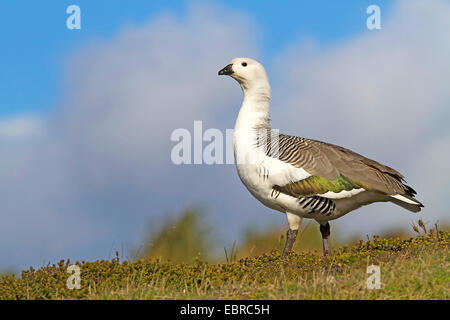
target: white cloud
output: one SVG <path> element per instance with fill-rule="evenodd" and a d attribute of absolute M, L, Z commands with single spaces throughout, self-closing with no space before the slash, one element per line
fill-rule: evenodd
<path fill-rule="evenodd" d="M 6 119 L 0 120 L 0 140 L 4 140 L 9 139 L 13 140 L 18 139 L 24 139 L 38 136 L 43 134 L 44 126 L 42 119 L 34 115 L 19 115 L 21 116 L 16 116 Z"/>

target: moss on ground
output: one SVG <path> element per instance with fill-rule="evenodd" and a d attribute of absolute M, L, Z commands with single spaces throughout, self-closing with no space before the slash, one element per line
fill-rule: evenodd
<path fill-rule="evenodd" d="M 22 271 L 21 276 L 9 275 L 2 275 L 0 279 L 0 299 L 448 299 L 450 278 L 448 250 L 450 235 L 447 231 L 431 232 L 406 240 L 395 238 L 386 239 L 377 237 L 367 241 L 360 241 L 357 245 L 339 248 L 330 258 L 323 257 L 320 252 L 293 252 L 283 259 L 278 250 L 255 257 L 241 259 L 232 263 L 214 264 L 198 259 L 192 264 L 175 264 L 158 259 L 131 261 L 120 261 L 117 257 L 110 261 L 75 262 L 81 269 L 81 288 L 69 290 L 66 285 L 69 275 L 67 269 L 72 262 L 63 260 L 53 265 L 49 265 L 36 270 L 32 268 Z M 367 267 L 373 264 L 381 267 L 381 290 L 369 290 L 366 285 Z"/>

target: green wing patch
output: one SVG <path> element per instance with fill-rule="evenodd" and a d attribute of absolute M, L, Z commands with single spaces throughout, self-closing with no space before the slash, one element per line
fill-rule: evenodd
<path fill-rule="evenodd" d="M 355 189 L 359 187 L 348 180 L 341 176 L 334 180 L 329 180 L 320 176 L 310 176 L 308 178 L 282 186 L 274 186 L 274 190 L 275 189 L 279 191 L 290 195 L 295 197 L 304 196 L 323 194 L 330 191 L 333 192 L 338 193 L 342 191 L 349 191 Z"/>

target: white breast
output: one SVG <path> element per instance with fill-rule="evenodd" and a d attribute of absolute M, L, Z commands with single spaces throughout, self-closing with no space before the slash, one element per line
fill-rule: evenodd
<path fill-rule="evenodd" d="M 280 211 L 285 212 L 286 208 L 285 204 L 281 202 L 282 198 L 277 198 L 273 197 L 273 185 L 283 186 L 291 182 L 302 180 L 310 176 L 305 170 L 294 167 L 275 158 L 266 156 L 264 150 L 263 146 L 257 148 L 256 141 L 257 132 L 253 129 L 240 129 L 235 131 L 234 136 L 234 150 L 237 169 L 240 179 L 251 193 L 260 201 L 267 206 Z"/>

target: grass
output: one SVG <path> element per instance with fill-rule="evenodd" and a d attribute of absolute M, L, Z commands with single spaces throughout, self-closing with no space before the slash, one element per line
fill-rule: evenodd
<path fill-rule="evenodd" d="M 450 270 L 449 265 L 449 251 L 450 233 L 446 231 L 427 230 L 413 238 L 407 239 L 375 237 L 371 240 L 363 241 L 351 246 L 341 247 L 329 258 L 323 257 L 319 251 L 292 252 L 285 258 L 281 257 L 279 250 L 240 259 L 236 261 L 229 259 L 229 263 L 213 263 L 204 261 L 197 256 L 193 264 L 173 263 L 154 258 L 142 259 L 133 262 L 121 261 L 116 257 L 110 261 L 76 262 L 81 271 L 81 288 L 70 290 L 66 285 L 68 277 L 67 268 L 72 262 L 64 261 L 35 270 L 31 268 L 22 272 L 20 276 L 2 275 L 0 279 L 0 299 L 7 299 L 449 299 Z M 381 289 L 369 290 L 366 285 L 367 277 L 367 265 L 379 265 L 381 272 Z"/>
<path fill-rule="evenodd" d="M 210 256 L 210 245 L 211 241 L 207 226 L 202 222 L 202 212 L 197 209 L 187 209 L 176 219 L 170 219 L 158 230 L 151 232 L 144 246 L 136 250 L 135 256 L 146 258 L 159 258 L 163 260 L 169 260 L 174 263 L 179 263 L 183 262 L 191 264 L 195 261 L 196 256 L 200 255 L 205 259 Z"/>

